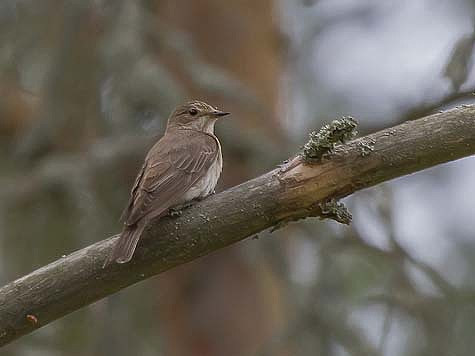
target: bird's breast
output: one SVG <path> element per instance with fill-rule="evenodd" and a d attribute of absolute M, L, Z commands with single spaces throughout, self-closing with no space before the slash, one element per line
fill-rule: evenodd
<path fill-rule="evenodd" d="M 215 161 L 209 168 L 207 173 L 194 184 L 188 191 L 185 195 L 183 201 L 190 201 L 197 198 L 203 198 L 214 192 L 216 186 L 219 178 L 222 171 L 223 162 L 222 157 L 221 150 L 219 147 L 219 152 Z"/>

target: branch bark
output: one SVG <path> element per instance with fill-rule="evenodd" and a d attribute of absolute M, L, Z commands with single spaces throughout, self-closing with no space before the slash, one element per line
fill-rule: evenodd
<path fill-rule="evenodd" d="M 209 198 L 184 211 L 179 218 L 164 218 L 152 222 L 145 232 L 132 262 L 124 265 L 114 264 L 103 270 L 102 265 L 116 237 L 112 237 L 75 252 L 0 288 L 0 345 L 4 345 L 71 312 L 142 280 L 254 235 L 270 227 L 292 220 L 321 215 L 319 203 L 332 198 L 342 198 L 362 189 L 439 164 L 475 154 L 475 106 L 464 106 L 452 110 L 405 123 L 352 141 L 347 144 L 338 146 L 320 162 L 308 165 L 298 155 L 283 169 L 279 168 Z"/>

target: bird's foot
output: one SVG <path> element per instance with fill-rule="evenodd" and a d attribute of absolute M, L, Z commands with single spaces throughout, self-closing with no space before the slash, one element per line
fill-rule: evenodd
<path fill-rule="evenodd" d="M 178 217 L 182 215 L 183 210 L 187 209 L 194 205 L 197 201 L 200 201 L 198 199 L 194 199 L 194 200 L 188 202 L 182 203 L 184 204 L 177 205 L 171 208 L 169 208 L 169 216 L 174 218 Z"/>

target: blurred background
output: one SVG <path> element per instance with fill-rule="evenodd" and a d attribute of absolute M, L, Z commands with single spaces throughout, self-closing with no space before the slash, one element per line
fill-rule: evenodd
<path fill-rule="evenodd" d="M 0 284 L 6 283 L 56 259 L 120 231 L 119 217 L 145 152 L 162 133 L 169 113 L 178 104 L 190 98 L 205 100 L 234 114 L 216 127 L 224 149 L 224 171 L 218 192 L 269 170 L 298 150 L 310 131 L 341 115 L 353 115 L 359 122 L 362 135 L 462 103 L 472 103 L 475 80 L 472 52 L 475 39 L 475 0 L 141 0 L 1 0 L 0 11 Z M 115 355 L 220 356 L 471 355 L 475 347 L 475 159 L 467 158 L 369 189 L 344 200 L 355 216 L 351 228 L 313 218 L 235 245 L 131 287 L 57 321 L 1 349 L 1 355 Z"/>

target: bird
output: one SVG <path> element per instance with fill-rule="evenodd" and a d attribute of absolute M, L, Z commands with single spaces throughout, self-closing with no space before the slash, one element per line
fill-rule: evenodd
<path fill-rule="evenodd" d="M 170 209 L 204 198 L 213 193 L 222 171 L 223 161 L 220 142 L 214 132 L 214 127 L 217 120 L 231 113 L 222 111 L 202 101 L 193 100 L 178 106 L 169 116 L 164 134 L 149 151 L 131 189 L 129 201 L 121 217 L 123 228 L 106 261 L 104 267 L 115 261 L 120 264 L 129 262 L 132 258 L 138 242 L 147 224 L 153 219 L 167 215 Z"/>

